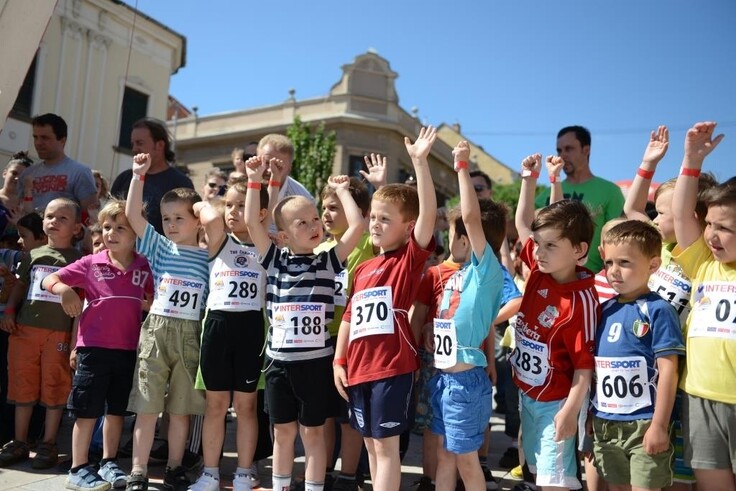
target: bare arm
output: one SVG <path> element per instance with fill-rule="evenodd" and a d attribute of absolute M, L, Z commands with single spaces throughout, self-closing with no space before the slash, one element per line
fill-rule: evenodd
<path fill-rule="evenodd" d="M 550 204 L 560 201 L 564 198 L 562 187 L 562 183 L 560 179 L 560 173 L 564 164 L 564 160 L 558 156 L 547 156 L 546 161 L 545 161 L 550 181 L 551 188 L 550 195 Z"/>
<path fill-rule="evenodd" d="M 494 326 L 508 320 L 519 311 L 520 305 L 521 305 L 522 297 L 518 297 L 511 300 L 502 306 L 493 322 Z"/>
<path fill-rule="evenodd" d="M 148 222 L 142 215 L 143 203 L 143 191 L 145 175 L 151 164 L 151 159 L 149 154 L 138 154 L 133 158 L 132 176 L 126 202 L 125 214 L 133 230 L 139 238 L 143 238 Z"/>
<path fill-rule="evenodd" d="M 554 418 L 555 426 L 555 441 L 561 441 L 573 437 L 577 429 L 577 417 L 590 386 L 592 378 L 592 369 L 578 369 L 574 371 L 571 388 L 566 401 L 561 409 Z"/>
<path fill-rule="evenodd" d="M 656 402 L 653 417 L 649 428 L 646 432 L 643 439 L 643 445 L 646 452 L 652 456 L 668 449 L 670 443 L 669 434 L 669 428 L 670 418 L 674 404 L 678 380 L 678 355 L 670 355 L 657 358 L 658 382 L 657 380 Z"/>
<path fill-rule="evenodd" d="M 437 210 L 436 197 L 427 159 L 432 146 L 436 138 L 436 129 L 430 126 L 421 129 L 417 140 L 412 144 L 409 138 L 405 138 L 405 145 L 410 156 L 416 174 L 419 203 L 419 213 L 414 230 L 414 236 L 418 245 L 424 249 L 428 246 L 433 236 Z"/>
<path fill-rule="evenodd" d="M 348 395 L 346 389 L 348 384 L 347 367 L 346 361 L 349 336 L 350 323 L 346 321 L 342 321 L 339 328 L 335 351 L 335 361 L 333 364 L 333 371 L 334 383 L 338 391 L 343 399 L 348 400 Z"/>
<path fill-rule="evenodd" d="M 415 301 L 411 310 L 410 309 L 409 317 L 410 325 L 414 338 L 419 345 L 425 345 L 425 341 L 422 330 L 425 324 L 428 308 L 428 306 L 420 302 Z"/>
<path fill-rule="evenodd" d="M 656 167 L 661 160 L 665 155 L 668 148 L 669 138 L 669 133 L 666 126 L 660 125 L 657 130 L 651 132 L 649 142 L 646 148 L 639 168 L 628 191 L 624 205 L 624 213 L 628 219 L 632 219 L 649 222 L 649 218 L 645 211 L 649 189 Z"/>
<path fill-rule="evenodd" d="M 250 158 L 246 163 L 246 170 L 249 180 L 245 203 L 245 220 L 251 240 L 252 240 L 258 252 L 261 256 L 267 253 L 272 243 L 268 234 L 268 230 L 260 220 L 260 188 L 262 180 L 262 176 L 266 166 L 259 157 Z"/>
<path fill-rule="evenodd" d="M 349 190 L 349 178 L 346 174 L 341 176 L 331 176 L 328 180 L 328 185 L 334 189 L 346 215 L 348 227 L 335 247 L 335 253 L 340 261 L 344 262 L 357 245 L 363 233 L 365 222 L 361 210 L 355 202 Z"/>
<path fill-rule="evenodd" d="M 534 220 L 534 199 L 537 179 L 541 168 L 541 154 L 536 153 L 527 157 L 522 161 L 522 180 L 520 194 L 520 198 L 517 207 L 515 222 L 519 236 L 523 244 L 531 235 L 531 226 Z"/>
<path fill-rule="evenodd" d="M 500 251 L 501 259 L 501 264 L 506 268 L 508 272 L 512 272 L 514 269 L 514 262 L 511 256 L 510 252 L 510 248 L 507 237 L 505 237 L 501 245 Z"/>
<path fill-rule="evenodd" d="M 195 217 L 199 218 L 201 223 L 204 227 L 207 235 L 208 253 L 210 257 L 214 257 L 222 246 L 226 236 L 225 226 L 223 216 L 212 206 L 207 202 L 202 201 L 194 204 L 193 209 Z"/>
<path fill-rule="evenodd" d="M 19 279 L 15 284 L 10 293 L 2 320 L 0 323 L 0 327 L 5 331 L 12 334 L 16 329 L 16 310 L 20 305 L 27 292 L 28 285 L 23 281 Z"/>
<path fill-rule="evenodd" d="M 460 141 L 453 150 L 454 162 L 454 167 L 458 175 L 459 190 L 460 198 L 461 214 L 471 245 L 472 251 L 476 258 L 480 261 L 483 256 L 487 243 L 482 227 L 480 207 L 469 172 L 468 165 L 468 161 L 470 154 L 470 148 L 467 141 Z"/>

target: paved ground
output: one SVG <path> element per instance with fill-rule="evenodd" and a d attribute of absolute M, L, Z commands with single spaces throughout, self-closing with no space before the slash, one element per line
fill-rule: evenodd
<path fill-rule="evenodd" d="M 0 469 L 0 490 L 50 491 L 63 490 L 66 472 L 60 468 L 44 471 L 35 471 L 30 468 L 30 461 L 8 469 Z M 492 436 L 489 463 L 494 475 L 499 480 L 500 490 L 509 490 L 519 482 L 511 479 L 507 471 L 498 467 L 498 460 L 510 443 L 510 439 L 503 434 L 503 420 L 494 415 L 492 422 Z M 402 490 L 410 488 L 421 476 L 421 455 L 422 437 L 412 434 L 409 449 L 402 466 Z M 227 426 L 228 435 L 226 439 L 225 450 L 221 473 L 224 479 L 223 486 L 227 489 L 231 489 L 230 477 L 236 466 L 236 456 L 234 452 L 234 438 L 235 422 L 230 422 Z M 164 463 L 149 465 L 150 490 L 162 490 L 161 481 L 164 469 Z M 60 432 L 61 437 L 59 444 L 60 452 L 70 452 L 71 427 L 72 422 L 66 417 Z M 261 466 L 262 488 L 270 489 L 271 464 L 269 459 Z M 303 474 L 303 456 L 297 459 L 294 473 L 299 479 Z M 121 459 L 121 466 L 126 472 L 130 470 L 130 459 Z M 64 465 L 63 461 L 70 459 L 70 455 L 62 453 L 60 467 Z M 129 435 L 127 430 L 122 440 L 126 442 Z"/>

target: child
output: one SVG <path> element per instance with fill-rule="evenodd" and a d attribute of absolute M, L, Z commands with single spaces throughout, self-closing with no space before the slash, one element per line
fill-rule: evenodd
<path fill-rule="evenodd" d="M 89 255 L 44 278 L 43 286 L 50 293 L 60 295 L 63 309 L 71 317 L 79 317 L 79 325 L 71 356 L 76 369 L 68 405 L 76 417 L 72 435 L 72 464 L 65 484 L 68 489 L 101 491 L 110 487 L 125 487 L 126 475 L 118 466 L 116 458 L 133 377 L 141 322 L 141 307 L 144 295 L 153 293 L 152 274 L 146 258 L 134 252 L 136 237 L 125 216 L 125 202 L 111 199 L 98 215 L 106 249 L 94 255 Z M 88 450 L 97 418 L 105 415 L 103 447 L 103 455 L 98 473 L 88 460 Z M 84 289 L 87 304 L 82 312 L 82 301 L 72 288 Z"/>
<path fill-rule="evenodd" d="M 28 424 L 34 405 L 39 402 L 46 407 L 46 420 L 43 441 L 38 444 L 32 465 L 33 469 L 46 469 L 57 465 L 58 453 L 56 445 L 56 437 L 71 385 L 70 359 L 69 348 L 73 321 L 62 309 L 59 296 L 46 291 L 42 286 L 42 281 L 46 276 L 79 259 L 81 255 L 73 246 L 72 239 L 81 228 L 81 209 L 75 201 L 65 198 L 57 198 L 48 203 L 44 213 L 43 229 L 48 239 L 48 244 L 31 250 L 21 262 L 18 273 L 19 279 L 10 295 L 2 322 L 2 329 L 10 333 L 8 359 L 9 373 L 13 374 L 9 381 L 8 400 L 15 402 L 15 439 L 4 446 L 0 453 L 0 468 L 25 460 L 29 457 L 28 434 Z"/>
<path fill-rule="evenodd" d="M 599 309 L 592 272 L 576 265 L 587 255 L 593 235 L 593 222 L 585 205 L 579 202 L 566 200 L 556 202 L 534 214 L 534 190 L 541 166 L 541 154 L 536 154 L 523 159 L 520 199 L 516 214 L 516 225 L 524 245 L 520 257 L 531 269 L 515 326 L 515 349 L 510 359 L 514 369 L 514 381 L 522 393 L 520 399 L 523 447 L 530 469 L 537 472 L 536 482 L 539 487 L 580 488 L 576 473 L 576 458 L 575 439 L 578 415 L 590 384 L 594 363 L 592 351 Z"/>
<path fill-rule="evenodd" d="M 193 491 L 216 491 L 220 489 L 219 460 L 225 436 L 224 421 L 231 399 L 237 416 L 237 446 L 238 464 L 232 485 L 235 491 L 247 491 L 251 489 L 250 470 L 258 436 L 256 408 L 256 391 L 263 364 L 262 348 L 265 340 L 263 309 L 265 298 L 265 272 L 258 261 L 258 255 L 251 241 L 244 219 L 246 181 L 238 180 L 226 191 L 224 205 L 224 216 L 209 202 L 196 203 L 194 210 L 207 232 L 209 256 L 210 285 L 201 346 L 199 388 L 206 389 L 206 407 L 203 428 L 204 471 L 196 483 L 189 488 Z M 262 188 L 260 195 L 259 218 L 266 221 L 268 213 L 268 192 Z"/>
<path fill-rule="evenodd" d="M 98 218 L 98 222 L 89 227 L 89 231 L 91 244 L 92 248 L 92 253 L 96 254 L 100 252 L 106 248 L 104 241 L 101 224 L 102 220 Z"/>
<path fill-rule="evenodd" d="M 430 383 L 432 390 L 432 432 L 444 437 L 444 444 L 439 446 L 436 485 L 439 489 L 454 489 L 456 467 L 467 490 L 481 491 L 487 489 L 477 452 L 484 440 L 484 431 L 491 417 L 492 387 L 485 369 L 488 361 L 481 347 L 500 308 L 503 282 L 502 270 L 494 251 L 499 251 L 505 236 L 505 208 L 492 202 L 485 203 L 488 208 L 481 210 L 468 169 L 469 147 L 467 142 L 461 140 L 453 151 L 460 191 L 461 220 L 450 221 L 449 237 L 451 254 L 465 263 L 460 270 L 447 281 L 434 325 L 434 360 L 439 372 Z"/>
<path fill-rule="evenodd" d="M 415 144 L 405 137 L 405 144 L 417 176 L 417 188 L 399 184 L 387 185 L 376 192 L 372 199 L 369 230 L 374 246 L 380 248 L 380 255 L 359 265 L 355 271 L 352 294 L 340 326 L 334 364 L 334 382 L 342 397 L 349 401 L 352 426 L 362 433 L 368 451 L 373 485 L 376 489 L 399 490 L 401 474 L 399 451 L 399 437 L 409 426 L 409 410 L 414 371 L 418 369 L 416 341 L 410 327 L 407 313 L 416 295 L 417 287 L 427 259 L 435 249 L 433 234 L 436 215 L 436 198 L 427 158 L 436 137 L 436 131 L 432 126 L 421 129 Z"/>
<path fill-rule="evenodd" d="M 316 207 L 310 200 L 300 196 L 289 196 L 277 204 L 273 213 L 279 239 L 288 247 L 280 250 L 271 240 L 261 218 L 258 196 L 264 171 L 269 165 L 271 174 L 269 186 L 276 189 L 285 180 L 288 164 L 278 159 L 256 156 L 245 162 L 249 180 L 245 219 L 251 237 L 261 258 L 261 263 L 267 272 L 266 310 L 271 323 L 266 351 L 267 360 L 265 396 L 270 420 L 274 426 L 273 489 L 280 491 L 289 490 L 294 458 L 294 444 L 299 423 L 306 456 L 305 491 L 322 491 L 324 483 L 326 459 L 323 427 L 329 411 L 329 391 L 325 384 L 329 379 L 333 351 L 326 325 L 334 317 L 335 275 L 343 269 L 343 263 L 360 239 L 363 227 L 363 218 L 349 191 L 349 180 L 347 176 L 330 177 L 329 183 L 340 200 L 348 220 L 348 227 L 335 248 L 318 254 L 313 252 L 322 240 L 323 231 Z"/>
<path fill-rule="evenodd" d="M 596 466 L 604 479 L 612 486 L 630 486 L 642 490 L 658 489 L 672 484 L 673 472 L 671 464 L 674 448 L 670 443 L 669 430 L 677 383 L 678 357 L 685 353 L 678 317 L 674 307 L 648 288 L 649 276 L 660 267 L 661 238 L 656 228 L 642 221 L 629 220 L 612 227 L 603 238 L 603 254 L 607 279 L 619 295 L 603 304 L 600 324 L 596 334 L 596 383 L 593 407 L 594 450 Z"/>
<path fill-rule="evenodd" d="M 143 182 L 151 163 L 150 154 L 138 154 L 133 158 L 132 177 L 126 204 L 126 215 L 138 238 L 137 251 L 148 258 L 154 277 L 155 296 L 149 314 L 143 324 L 135 373 L 128 409 L 138 414 L 134 431 L 133 464 L 127 487 L 127 491 L 143 491 L 147 486 L 147 467 L 159 412 L 169 413 L 168 446 L 168 457 L 164 480 L 164 488 L 173 489 L 189 484 L 182 461 L 189 429 L 189 415 L 204 413 L 205 405 L 203 393 L 193 388 L 198 366 L 202 313 L 207 294 L 209 277 L 207 262 L 207 251 L 199 248 L 197 240 L 200 222 L 193 212 L 193 205 L 202 200 L 192 189 L 178 188 L 166 193 L 161 200 L 162 221 L 165 237 L 157 233 L 155 229 L 142 215 Z"/>
<path fill-rule="evenodd" d="M 684 158 L 673 196 L 674 227 L 678 246 L 673 252 L 673 257 L 692 281 L 691 312 L 686 325 L 687 364 L 679 385 L 687 394 L 684 404 L 683 417 L 685 440 L 685 463 L 694 468 L 698 489 L 734 489 L 736 485 L 736 441 L 726 430 L 736 419 L 736 339 L 736 327 L 734 323 L 734 292 L 736 288 L 736 241 L 733 234 L 736 229 L 736 179 L 732 178 L 707 192 L 704 200 L 707 208 L 705 232 L 702 232 L 694 213 L 698 196 L 698 179 L 705 157 L 723 140 L 723 134 L 713 138 L 716 122 L 695 123 L 686 133 Z"/>

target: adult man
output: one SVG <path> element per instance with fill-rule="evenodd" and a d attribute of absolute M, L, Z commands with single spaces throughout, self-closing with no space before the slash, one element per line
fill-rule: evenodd
<path fill-rule="evenodd" d="M 90 168 L 66 156 L 64 150 L 68 132 L 67 123 L 57 114 L 47 113 L 33 118 L 32 123 L 34 146 L 41 161 L 23 171 L 19 179 L 18 192 L 23 201 L 25 211 L 44 210 L 48 203 L 57 198 L 69 198 L 78 202 L 83 210 L 98 206 L 97 192 L 94 178 Z"/>
<path fill-rule="evenodd" d="M 593 175 L 590 169 L 591 134 L 587 128 L 580 126 L 569 126 L 561 129 L 557 136 L 557 153 L 564 161 L 563 169 L 567 177 L 562 182 L 562 186 L 564 198 L 580 201 L 586 204 L 590 210 L 595 226 L 594 236 L 590 245 L 586 267 L 595 272 L 601 271 L 603 262 L 598 251 L 601 229 L 606 222 L 621 215 L 623 210 L 624 197 L 619 187 L 614 183 Z M 535 207 L 540 208 L 549 204 L 550 192 L 548 188 L 535 199 Z"/>
<path fill-rule="evenodd" d="M 194 188 L 192 181 L 184 174 L 172 165 L 175 159 L 168 132 L 164 123 L 153 118 L 143 118 L 133 124 L 131 136 L 132 150 L 133 154 L 146 153 L 151 154 L 151 165 L 144 182 L 143 194 L 148 220 L 160 234 L 164 234 L 163 230 L 160 209 L 160 201 L 165 193 L 176 188 Z M 111 192 L 114 196 L 125 200 L 132 176 L 132 170 L 128 169 L 120 173 L 114 181 Z"/>
<path fill-rule="evenodd" d="M 492 199 L 493 196 L 492 181 L 489 176 L 482 171 L 478 170 L 470 171 L 471 180 L 478 199 Z"/>

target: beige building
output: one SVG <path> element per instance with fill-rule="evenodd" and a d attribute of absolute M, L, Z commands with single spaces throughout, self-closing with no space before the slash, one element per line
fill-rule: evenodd
<path fill-rule="evenodd" d="M 15 151 L 28 150 L 35 158 L 30 121 L 32 116 L 49 112 L 56 113 L 65 119 L 70 128 L 65 150 L 67 155 L 100 171 L 111 179 L 131 165 L 130 125 L 140 117 L 149 116 L 165 119 L 167 115 L 170 77 L 185 64 L 186 38 L 124 3 L 111 0 L 59 0 L 29 70 L 14 106 L 0 134 L 0 162 L 4 163 Z"/>
<path fill-rule="evenodd" d="M 414 140 L 421 127 L 420 121 L 401 107 L 395 85 L 398 74 L 391 69 L 387 60 L 370 51 L 356 57 L 353 62 L 342 67 L 343 75 L 325 97 L 297 100 L 293 92 L 282 104 L 203 116 L 194 115 L 169 121 L 169 125 L 176 142 L 177 163 L 186 165 L 197 189 L 201 188 L 206 172 L 215 166 L 229 171 L 231 167 L 231 152 L 234 147 L 241 147 L 269 133 L 284 133 L 297 114 L 306 123 L 316 125 L 324 121 L 326 131 L 335 131 L 337 147 L 333 172 L 355 175 L 363 168 L 363 155 L 374 152 L 388 156 L 390 169 L 389 181 L 402 182 L 412 174 L 412 167 L 403 142 L 405 135 Z M 440 198 L 447 198 L 457 194 L 457 180 L 454 175 L 452 149 L 457 140 L 452 140 L 455 134 L 445 126 L 433 148 L 429 160 L 432 175 Z M 516 174 L 478 147 L 473 145 L 473 155 L 480 168 L 488 172 L 492 179 L 504 183 L 510 182 Z"/>

